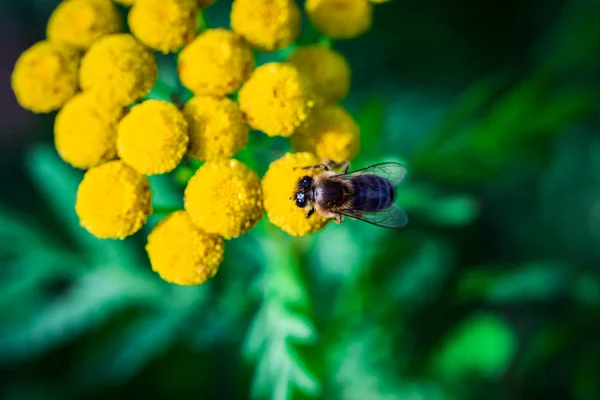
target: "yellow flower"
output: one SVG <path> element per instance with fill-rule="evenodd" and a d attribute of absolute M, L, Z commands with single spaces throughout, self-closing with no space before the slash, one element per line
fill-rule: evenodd
<path fill-rule="evenodd" d="M 166 101 L 150 99 L 136 106 L 122 119 L 118 126 L 117 147 L 118 154 L 121 159 L 140 173 L 149 175 L 169 172 L 176 168 L 185 154 L 189 140 L 188 131 L 188 123 L 183 115 L 176 106 Z"/>
<path fill-rule="evenodd" d="M 125 113 L 122 107 L 100 104 L 96 102 L 94 97 L 87 93 L 79 93 L 66 103 L 56 116 L 54 128 L 54 139 L 56 148 L 62 159 L 77 168 L 85 169 L 93 167 L 116 157 L 116 135 L 118 122 Z"/>
<path fill-rule="evenodd" d="M 308 79 L 290 64 L 271 62 L 258 67 L 239 91 L 238 98 L 241 109 L 244 113 L 250 126 L 255 129 L 260 130 L 270 136 L 291 136 L 300 125 L 309 118 L 315 103 L 315 95 Z"/>
<path fill-rule="evenodd" d="M 146 250 L 153 269 L 166 281 L 174 284 L 190 286 L 204 283 L 215 275 L 224 257 L 224 245 L 223 240 L 220 236 L 207 233 L 192 224 L 188 215 L 185 211 L 177 211 L 168 215 L 155 226 L 149 235 Z"/>
<path fill-rule="evenodd" d="M 92 168 L 86 172 L 78 188 L 75 209 L 83 227 L 96 237 L 107 239 L 122 239 L 137 232 L 145 223 L 152 210 L 151 200 L 152 196 L 148 179 L 120 161 L 116 160 Z"/>
<path fill-rule="evenodd" d="M 48 39 L 53 42 L 62 43 L 75 47 L 81 50 L 85 50 L 96 40 L 106 35 L 120 32 L 123 28 L 122 20 L 115 6 L 108 0 L 63 0 L 56 8 L 49 18 L 46 31 Z"/>
<path fill-rule="evenodd" d="M 291 44 L 298 38 L 301 28 L 301 11 L 293 0 L 234 0 L 231 11 L 231 26 L 234 31 L 242 36 L 255 48 L 264 51 L 272 51 L 284 48 Z"/>
<path fill-rule="evenodd" d="M 249 138 L 249 128 L 238 105 L 233 101 L 225 97 L 221 98 L 209 96 L 196 96 L 186 103 L 183 112 L 190 125 L 189 133 L 190 137 L 190 144 L 188 150 L 188 155 L 196 159 L 203 161 L 229 158 L 245 147 Z"/>
<path fill-rule="evenodd" d="M 337 162 L 348 161 L 352 160 L 358 153 L 360 145 L 359 127 L 350 114 L 341 106 L 336 104 L 332 104 L 316 110 L 309 123 L 301 127 L 298 131 L 291 139 L 291 144 L 296 151 L 304 151 L 314 153 L 322 159 L 329 159 Z"/>
<path fill-rule="evenodd" d="M 255 65 L 254 57 L 248 45 L 242 38 L 231 31 L 220 28 L 205 30 L 181 51 L 178 61 L 178 71 L 182 84 L 196 94 L 204 94 L 223 95 L 235 92 L 249 77 Z"/>
<path fill-rule="evenodd" d="M 196 0 L 197 7 L 200 8 L 204 9 L 208 7 L 213 4 L 216 0 Z M 116 2 L 126 6 L 131 6 L 137 1 L 135 0 L 113 0 Z"/>
<path fill-rule="evenodd" d="M 318 30 L 327 36 L 334 39 L 351 39 L 363 34 L 369 30 L 372 24 L 372 9 L 373 5 L 367 0 L 306 0 L 305 5 L 305 9 L 309 18 Z"/>
<path fill-rule="evenodd" d="M 297 207 L 292 197 L 299 179 L 304 176 L 313 176 L 323 171 L 318 169 L 308 170 L 299 168 L 318 164 L 322 161 L 312 153 L 302 152 L 300 153 L 288 153 L 279 159 L 271 163 L 268 170 L 262 180 L 262 184 L 264 195 L 264 205 L 269 221 L 292 236 L 302 236 L 316 232 L 324 228 L 329 220 L 322 217 L 315 212 L 310 218 L 306 218 L 306 210 Z"/>
<path fill-rule="evenodd" d="M 253 228 L 263 215 L 262 191 L 260 179 L 257 174 L 244 164 L 234 159 L 207 162 L 201 166 L 189 181 L 185 191 L 184 201 L 186 210 L 189 214 L 193 223 L 204 231 L 222 236 L 226 239 L 236 238 Z"/>
<path fill-rule="evenodd" d="M 142 43 L 149 47 L 165 53 L 174 52 L 192 40 L 195 35 L 197 20 L 197 9 L 196 0 L 136 0 L 128 15 L 128 20 L 131 31 Z"/>
<path fill-rule="evenodd" d="M 47 41 L 41 41 L 36 43 L 22 53 L 16 62 L 11 77 L 12 88 L 19 104 L 24 108 L 37 113 L 47 113 L 58 109 L 77 92 L 77 77 L 80 59 L 79 53 L 72 47 Z"/>
<path fill-rule="evenodd" d="M 112 34 L 104 37 L 94 42 L 82 59 L 80 74 L 80 84 L 83 90 L 93 92 L 101 102 L 126 106 L 136 101 L 147 95 L 156 82 L 158 72 L 154 54 L 129 34 Z"/>
<path fill-rule="evenodd" d="M 291 55 L 287 61 L 295 66 L 298 70 L 309 78 L 313 86 L 315 93 L 323 99 L 325 103 L 333 103 L 341 101 L 348 93 L 350 85 L 350 69 L 346 60 L 341 54 L 330 48 L 320 45 L 307 45 L 299 48 Z"/>

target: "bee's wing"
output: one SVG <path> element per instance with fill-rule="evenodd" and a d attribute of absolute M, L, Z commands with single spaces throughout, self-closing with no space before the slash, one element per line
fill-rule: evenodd
<path fill-rule="evenodd" d="M 395 204 L 391 204 L 393 205 L 387 209 L 375 212 L 365 212 L 349 209 L 338 211 L 342 214 L 351 218 L 357 219 L 377 226 L 389 228 L 403 228 L 408 222 L 408 217 L 406 213 L 402 208 Z"/>
<path fill-rule="evenodd" d="M 380 176 L 389 180 L 395 186 L 399 184 L 403 180 L 407 173 L 407 170 L 405 166 L 396 162 L 386 162 L 384 163 L 375 164 L 364 168 L 339 175 L 338 176 L 344 179 L 351 179 L 354 177 L 367 174 L 372 174 Z"/>

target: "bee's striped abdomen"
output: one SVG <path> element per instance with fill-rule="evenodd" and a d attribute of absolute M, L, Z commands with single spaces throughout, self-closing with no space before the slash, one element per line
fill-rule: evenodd
<path fill-rule="evenodd" d="M 382 177 L 372 174 L 367 174 L 361 176 L 353 177 L 352 183 L 354 194 L 353 205 L 353 209 L 368 212 L 375 212 L 389 208 L 392 204 L 396 195 L 396 189 L 390 181 Z"/>

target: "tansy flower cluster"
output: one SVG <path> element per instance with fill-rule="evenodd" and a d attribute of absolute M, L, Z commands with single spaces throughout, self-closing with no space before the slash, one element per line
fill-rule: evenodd
<path fill-rule="evenodd" d="M 225 243 L 249 232 L 266 215 L 270 222 L 291 235 L 300 236 L 320 231 L 329 221 L 314 213 L 310 218 L 289 199 L 300 176 L 318 174 L 318 170 L 301 170 L 324 160 L 351 161 L 360 149 L 359 128 L 350 113 L 339 104 L 349 93 L 351 73 L 345 57 L 325 44 L 334 39 L 351 39 L 368 31 L 372 24 L 374 0 L 306 0 L 303 11 L 294 0 L 233 0 L 229 27 L 208 27 L 203 13 L 215 0 L 62 0 L 48 19 L 46 37 L 23 52 L 15 64 L 11 79 L 16 99 L 22 107 L 36 113 L 56 112 L 53 141 L 60 157 L 75 168 L 85 170 L 73 205 L 84 229 L 101 239 L 123 239 L 140 231 L 154 211 L 149 176 L 174 172 L 180 166 L 193 169 L 182 190 L 184 208 L 170 210 L 148 233 L 146 249 L 153 270 L 166 281 L 181 285 L 200 285 L 215 275 L 225 256 Z M 249 144 L 251 129 L 267 137 L 285 137 L 292 149 L 273 161 L 262 178 L 248 166 L 234 157 Z M 156 53 L 175 56 L 179 81 L 186 93 L 173 88 L 171 95 L 149 96 L 153 88 L 161 84 Z M 303 14 L 328 41 L 298 46 Z M 257 65 L 257 52 L 273 52 L 280 60 Z"/>

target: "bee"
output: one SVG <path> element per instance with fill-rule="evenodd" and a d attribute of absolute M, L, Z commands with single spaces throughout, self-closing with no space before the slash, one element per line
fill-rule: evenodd
<path fill-rule="evenodd" d="M 394 203 L 397 194 L 396 187 L 406 176 L 407 170 L 402 164 L 394 162 L 388 162 L 372 165 L 349 173 L 350 162 L 334 163 L 326 159 L 325 163 L 301 168 L 302 169 L 324 169 L 321 173 L 315 176 L 303 176 L 297 182 L 292 199 L 298 207 L 306 210 L 306 217 L 310 218 L 315 211 L 323 217 L 333 219 L 338 223 L 342 223 L 344 216 L 364 221 L 373 225 L 390 228 L 399 228 L 405 226 L 408 222 L 408 218 L 404 210 Z M 338 174 L 333 169 L 343 168 L 343 172 Z"/>

